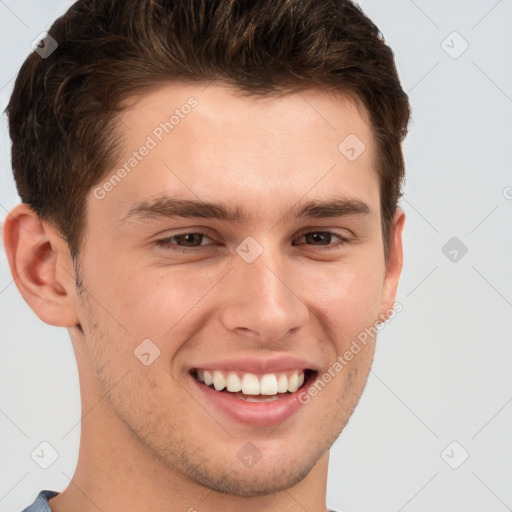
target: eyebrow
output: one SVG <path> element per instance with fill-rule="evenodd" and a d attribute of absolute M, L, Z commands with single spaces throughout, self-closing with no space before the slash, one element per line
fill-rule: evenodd
<path fill-rule="evenodd" d="M 247 222 L 250 217 L 238 206 L 233 207 L 223 203 L 216 203 L 168 197 L 157 198 L 157 199 L 142 201 L 131 208 L 122 218 L 122 223 L 131 220 L 146 220 L 171 217 L 214 219 L 238 223 Z M 295 218 L 302 219 L 336 218 L 351 215 L 370 215 L 374 212 L 365 202 L 356 198 L 336 198 L 328 200 L 315 200 L 307 202 L 299 202 L 282 216 L 288 220 Z"/>

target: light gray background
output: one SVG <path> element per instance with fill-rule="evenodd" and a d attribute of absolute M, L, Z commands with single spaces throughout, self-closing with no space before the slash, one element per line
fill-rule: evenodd
<path fill-rule="evenodd" d="M 512 509 L 512 347 L 510 331 L 512 299 L 512 0 L 366 0 L 359 3 L 382 30 L 395 52 L 402 81 L 413 106 L 413 118 L 405 148 L 408 178 L 402 203 L 407 215 L 405 231 L 405 265 L 397 298 L 405 308 L 380 334 L 374 366 L 360 404 L 332 451 L 327 503 L 346 512 L 433 511 L 500 512 Z M 74 471 L 77 459 L 81 414 L 76 366 L 66 330 L 44 325 L 22 300 L 12 280 L 2 252 L 0 271 L 0 512 L 19 512 L 42 489 L 64 490 Z M 64 0 L 0 0 L 0 110 L 5 108 L 13 86 L 13 80 L 32 43 L 71 2 Z M 6 118 L 2 114 L 0 130 L 0 220 L 18 201 L 11 174 Z M 48 441 L 60 455 L 49 469 L 43 470 L 31 459 L 31 452 L 43 441 Z M 454 263 L 441 250 L 455 236 L 469 249 Z M 467 451 L 469 458 L 456 470 L 448 465 L 457 466 Z M 466 40 L 470 47 L 459 56 Z"/>

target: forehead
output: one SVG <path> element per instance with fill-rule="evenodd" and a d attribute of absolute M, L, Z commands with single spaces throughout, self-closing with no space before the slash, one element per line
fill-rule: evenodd
<path fill-rule="evenodd" d="M 277 208 L 287 207 L 305 197 L 309 200 L 323 199 L 336 194 L 359 199 L 375 206 L 378 202 L 378 179 L 376 170 L 373 138 L 364 108 L 346 96 L 315 89 L 279 96 L 260 96 L 248 95 L 224 84 L 170 84 L 130 99 L 119 117 L 119 127 L 124 142 L 118 166 L 105 176 L 99 187 L 111 183 L 102 206 L 110 205 L 121 217 L 137 203 L 164 195 L 213 202 L 220 199 L 246 212 L 257 202 L 259 214 L 271 212 L 273 204 Z"/>

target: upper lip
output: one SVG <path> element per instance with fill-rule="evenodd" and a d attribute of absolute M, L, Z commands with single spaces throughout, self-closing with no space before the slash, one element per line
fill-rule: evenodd
<path fill-rule="evenodd" d="M 220 360 L 196 365 L 191 369 L 197 369 L 213 371 L 215 370 L 226 371 L 239 371 L 257 374 L 276 373 L 292 370 L 300 369 L 307 370 L 317 370 L 317 365 L 310 361 L 295 356 L 287 355 L 279 355 L 267 357 L 240 357 Z"/>

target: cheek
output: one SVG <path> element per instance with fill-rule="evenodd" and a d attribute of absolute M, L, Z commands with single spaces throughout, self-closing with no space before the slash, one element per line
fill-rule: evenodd
<path fill-rule="evenodd" d="M 207 290 L 219 279 L 200 271 L 194 271 L 193 275 L 185 266 L 153 268 L 148 269 L 142 262 L 137 262 L 133 258 L 125 261 L 118 259 L 116 265 L 98 263 L 95 267 L 91 265 L 89 284 L 95 295 L 111 316 L 103 318 L 113 329 L 124 328 L 136 339 L 152 338 L 161 339 L 178 323 L 197 310 L 196 306 L 201 300 Z"/>
<path fill-rule="evenodd" d="M 108 393 L 121 409 L 130 407 L 125 397 L 130 397 L 130 403 L 138 404 L 153 403 L 160 392 L 162 386 L 170 377 L 167 369 L 168 356 L 162 348 L 163 344 L 154 336 L 150 335 L 142 337 L 135 332 L 126 321 L 123 325 L 124 317 L 117 317 L 100 306 L 98 301 L 90 299 L 81 305 L 86 321 L 83 326 L 85 341 L 90 355 L 92 367 L 98 375 L 104 393 Z M 145 328 L 145 333 L 150 329 Z"/>
<path fill-rule="evenodd" d="M 381 302 L 383 272 L 374 260 L 373 265 L 366 265 L 362 263 L 341 265 L 327 272 L 318 271 L 314 276 L 310 273 L 307 283 L 314 283 L 314 285 L 305 286 L 308 307 L 336 339 L 333 340 L 339 351 L 359 335 L 363 331 L 377 320 Z"/>
<path fill-rule="evenodd" d="M 216 298 L 221 298 L 223 284 L 219 282 L 228 268 L 201 266 L 182 265 L 174 267 L 147 268 L 147 263 L 136 261 L 132 253 L 130 257 L 105 260 L 104 258 L 88 262 L 88 288 L 109 315 L 104 315 L 100 312 L 102 320 L 99 324 L 113 334 L 118 329 L 120 337 L 126 338 L 129 331 L 131 342 L 135 343 L 147 338 L 157 340 L 179 339 L 180 333 L 190 337 L 193 331 L 206 324 L 209 317 L 215 313 Z M 347 343 L 377 319 L 381 298 L 384 269 L 376 256 L 380 248 L 369 245 L 363 249 L 358 247 L 342 261 L 332 262 L 308 260 L 290 261 L 283 273 L 284 280 L 294 284 L 290 287 L 310 311 L 312 320 L 325 336 L 334 336 L 333 343 L 340 344 L 339 351 Z"/>

